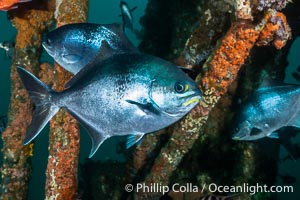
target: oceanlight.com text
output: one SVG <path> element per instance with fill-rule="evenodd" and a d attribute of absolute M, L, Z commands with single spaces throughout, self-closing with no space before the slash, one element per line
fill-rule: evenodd
<path fill-rule="evenodd" d="M 293 192 L 294 190 L 293 186 L 267 186 L 266 184 L 262 185 L 261 185 L 258 183 L 255 184 L 257 185 L 250 185 L 247 183 L 243 183 L 242 185 L 236 186 L 225 186 L 219 185 L 212 183 L 213 184 L 209 184 L 207 189 L 212 193 L 218 192 L 221 193 L 248 193 L 251 195 L 253 195 L 259 192 L 274 193 L 289 192 Z"/>
<path fill-rule="evenodd" d="M 294 192 L 293 186 L 270 186 L 264 185 L 257 183 L 254 185 L 249 185 L 248 183 L 244 183 L 240 185 L 236 186 L 232 186 L 218 185 L 214 183 L 208 184 L 204 184 L 201 186 L 194 185 L 191 183 L 182 184 L 176 183 L 170 186 L 163 185 L 160 183 L 152 183 L 148 185 L 144 183 L 137 183 L 136 185 L 128 184 L 124 187 L 127 192 L 133 192 L 133 191 L 137 192 L 148 193 L 160 193 L 164 194 L 171 191 L 176 192 L 199 192 L 203 193 L 204 191 L 208 191 L 211 193 L 247 193 L 253 195 L 259 192 L 273 193 L 290 192 Z"/>

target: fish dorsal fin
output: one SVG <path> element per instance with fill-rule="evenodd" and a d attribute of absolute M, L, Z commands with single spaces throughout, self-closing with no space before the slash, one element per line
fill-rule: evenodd
<path fill-rule="evenodd" d="M 145 133 L 136 133 L 132 134 L 128 136 L 127 135 L 126 148 L 128 149 L 137 143 L 143 138 L 144 134 Z"/>
<path fill-rule="evenodd" d="M 113 55 L 112 50 L 107 42 L 103 40 L 101 43 L 101 47 L 100 48 L 99 53 L 96 57 L 92 62 L 88 64 L 84 67 L 69 81 L 65 84 L 64 88 L 66 89 L 71 87 L 72 86 L 79 80 L 88 73 L 96 67 L 96 68 L 101 67 L 101 61 L 105 60 L 105 58 L 110 57 Z"/>
<path fill-rule="evenodd" d="M 100 146 L 109 136 L 106 134 L 105 134 L 99 130 L 98 130 L 85 120 L 84 119 L 83 117 L 72 111 L 66 108 L 69 113 L 71 113 L 72 116 L 82 124 L 87 131 L 90 137 L 92 142 L 92 146 L 91 151 L 89 155 L 89 158 L 91 158 L 96 152 Z"/>

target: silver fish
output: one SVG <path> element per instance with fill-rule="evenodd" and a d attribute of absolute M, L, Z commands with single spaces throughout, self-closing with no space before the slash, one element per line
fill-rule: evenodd
<path fill-rule="evenodd" d="M 153 56 L 137 53 L 125 53 L 123 54 L 117 54 L 102 61 L 98 61 L 87 66 L 72 78 L 65 86 L 66 89 L 62 92 L 55 92 L 27 71 L 18 67 L 17 70 L 24 85 L 35 104 L 32 120 L 23 143 L 27 144 L 35 138 L 53 116 L 57 113 L 60 108 L 64 108 L 72 115 L 87 129 L 92 141 L 92 149 L 89 157 L 93 156 L 96 151 L 99 147 L 106 139 L 117 135 L 121 136 L 125 135 L 129 135 L 127 142 L 127 148 L 138 142 L 146 133 L 150 133 L 164 128 L 177 121 L 189 112 L 199 101 L 201 97 L 201 93 L 195 82 L 190 78 L 176 66 L 164 60 Z"/>
<path fill-rule="evenodd" d="M 299 101 L 300 95 L 300 87 L 295 85 L 279 85 L 273 86 L 262 87 L 255 91 L 251 97 L 246 101 L 237 117 L 233 138 L 235 140 L 256 140 L 265 137 L 278 138 L 278 134 L 276 131 L 282 127 L 291 126 L 300 128 L 300 105 Z"/>
<path fill-rule="evenodd" d="M 132 32 L 133 30 L 133 17 L 132 12 L 137 8 L 136 6 L 131 9 L 130 9 L 126 1 L 121 0 L 120 3 L 121 15 L 123 23 L 123 29 L 125 32 L 125 27 L 128 27 Z"/>
<path fill-rule="evenodd" d="M 43 46 L 50 56 L 66 70 L 74 74 L 78 73 L 81 69 L 96 58 L 99 59 L 104 59 L 109 56 L 130 51 L 131 52 L 137 52 L 137 50 L 124 34 L 121 24 L 104 24 L 82 23 L 76 23 L 74 24 L 68 24 L 51 31 L 44 36 L 42 44 Z M 108 48 L 102 48 L 102 43 L 106 43 L 109 46 L 110 52 L 105 52 Z"/>

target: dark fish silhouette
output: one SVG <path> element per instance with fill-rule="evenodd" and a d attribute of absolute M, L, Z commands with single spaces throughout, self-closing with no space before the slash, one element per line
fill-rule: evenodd
<path fill-rule="evenodd" d="M 68 71 L 74 74 L 78 73 L 81 69 L 96 58 L 100 60 L 116 54 L 127 52 L 137 52 L 137 50 L 124 34 L 121 24 L 104 24 L 82 23 L 76 23 L 74 24 L 68 24 L 60 27 L 50 32 L 45 35 L 42 44 L 46 50 L 54 59 L 59 64 Z M 102 46 L 102 44 L 107 44 L 108 48 Z M 109 48 L 110 52 L 106 52 Z"/>
<path fill-rule="evenodd" d="M 122 54 L 117 54 L 102 61 L 98 61 L 87 66 L 72 78 L 66 85 L 64 91 L 60 92 L 56 92 L 39 80 L 26 70 L 18 67 L 17 70 L 23 83 L 36 106 L 33 114 L 32 121 L 28 129 L 23 144 L 27 144 L 35 138 L 53 116 L 57 113 L 60 108 L 64 108 L 72 115 L 87 129 L 92 141 L 91 157 L 106 139 L 118 135 L 129 135 L 127 142 L 127 148 L 138 142 L 145 134 L 159 130 L 166 127 L 180 119 L 190 111 L 199 101 L 201 97 L 201 93 L 195 82 L 190 78 L 176 66 L 164 60 L 153 56 L 137 53 L 126 53 Z"/>

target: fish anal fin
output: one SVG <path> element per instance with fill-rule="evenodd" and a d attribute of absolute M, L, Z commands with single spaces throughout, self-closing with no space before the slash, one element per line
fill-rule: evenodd
<path fill-rule="evenodd" d="M 126 148 L 128 149 L 137 143 L 143 138 L 144 134 L 145 133 L 134 133 L 136 134 L 132 134 L 128 136 L 127 135 Z"/>
<path fill-rule="evenodd" d="M 92 126 L 90 123 L 85 120 L 84 121 L 84 117 L 71 110 L 66 108 L 66 109 L 74 118 L 80 122 L 87 131 L 89 136 L 90 136 L 92 144 L 91 153 L 90 151 L 89 158 L 90 158 L 94 155 L 103 142 L 110 136 L 107 135 L 100 131 L 102 130 L 97 130 L 97 128 Z"/>
<path fill-rule="evenodd" d="M 92 146 L 91 151 L 89 155 L 89 158 L 91 158 L 96 152 L 102 143 L 105 141 L 106 137 L 104 137 L 104 134 L 99 134 L 101 133 L 97 132 L 89 127 L 88 126 L 84 126 L 87 130 L 92 142 Z"/>

